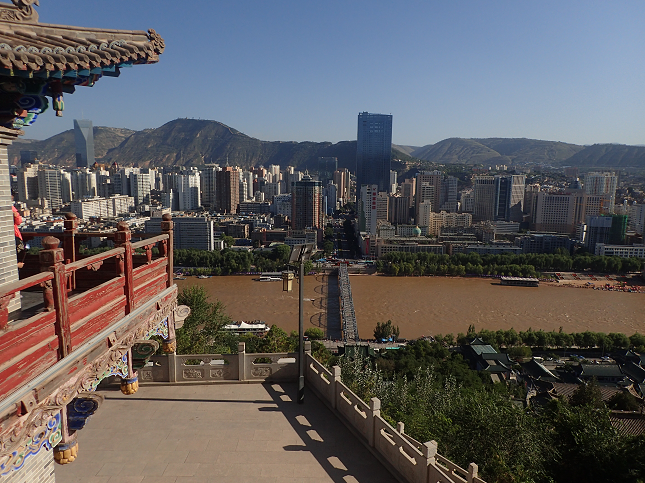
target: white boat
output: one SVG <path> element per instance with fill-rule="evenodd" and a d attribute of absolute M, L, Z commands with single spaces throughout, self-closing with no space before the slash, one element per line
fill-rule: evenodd
<path fill-rule="evenodd" d="M 226 331 L 234 333 L 239 335 L 246 334 L 264 335 L 270 330 L 267 324 L 262 321 L 257 320 L 249 323 L 243 321 L 235 322 L 225 325 L 223 329 Z"/>
<path fill-rule="evenodd" d="M 281 277 L 273 276 L 260 276 L 260 277 L 258 280 L 258 281 L 263 282 L 269 282 L 282 281 L 282 279 Z"/>

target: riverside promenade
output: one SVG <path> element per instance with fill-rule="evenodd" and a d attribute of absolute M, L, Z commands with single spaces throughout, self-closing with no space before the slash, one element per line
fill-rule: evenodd
<path fill-rule="evenodd" d="M 99 392 L 106 397 L 100 409 L 79 433 L 79 456 L 73 464 L 55 467 L 57 483 L 196 483 L 223 482 L 288 483 L 357 482 L 384 483 L 397 481 L 346 427 L 314 394 L 307 390 L 303 406 L 296 403 L 297 384 L 293 383 L 262 384 L 160 385 L 143 385 L 135 395 L 123 396 L 117 386 Z"/>

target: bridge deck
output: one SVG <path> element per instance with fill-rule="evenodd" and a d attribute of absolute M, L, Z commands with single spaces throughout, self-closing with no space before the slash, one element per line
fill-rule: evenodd
<path fill-rule="evenodd" d="M 56 466 L 56 483 L 97 482 L 167 483 L 247 482 L 263 483 L 292 482 L 308 483 L 329 482 L 396 482 L 394 478 L 313 393 L 307 391 L 305 405 L 294 403 L 297 390 L 296 384 L 268 384 L 142 386 L 136 395 L 124 396 L 118 391 L 102 391 L 107 400 L 79 434 L 79 457 L 72 465 Z"/>

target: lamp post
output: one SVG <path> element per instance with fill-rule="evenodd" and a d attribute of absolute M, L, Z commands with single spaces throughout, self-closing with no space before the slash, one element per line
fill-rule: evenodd
<path fill-rule="evenodd" d="M 299 367 L 298 390 L 297 402 L 300 404 L 304 403 L 304 371 L 305 367 L 304 354 L 304 310 L 303 306 L 304 292 L 304 263 L 311 257 L 314 248 L 313 244 L 306 244 L 302 245 L 295 245 L 292 249 L 289 261 L 289 265 L 299 263 L 299 362 Z M 286 272 L 282 273 L 283 285 L 283 291 L 291 291 L 294 276 L 292 272 Z"/>

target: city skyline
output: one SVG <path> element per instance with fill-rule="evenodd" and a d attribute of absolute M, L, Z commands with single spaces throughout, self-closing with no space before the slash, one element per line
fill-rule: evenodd
<path fill-rule="evenodd" d="M 70 118 L 92 119 L 95 125 L 139 129 L 153 128 L 181 116 L 216 120 L 261 140 L 337 142 L 355 137 L 355 113 L 365 111 L 392 114 L 397 120 L 393 135 L 394 144 L 421 146 L 449 138 L 520 137 L 584 144 L 604 143 L 643 144 L 642 114 L 645 103 L 640 87 L 645 76 L 645 66 L 634 60 L 643 57 L 645 34 L 637 23 L 645 12 L 642 2 L 547 2 L 535 5 L 500 2 L 492 6 L 474 3 L 437 5 L 415 4 L 350 4 L 303 5 L 296 2 L 233 4 L 204 3 L 191 10 L 179 2 L 142 0 L 136 3 L 96 1 L 90 7 L 77 0 L 62 0 L 56 4 L 44 2 L 38 9 L 42 21 L 106 28 L 116 24 L 141 31 L 153 26 L 166 41 L 164 59 L 159 64 L 122 72 L 131 87 L 124 92 L 114 80 L 106 79 L 91 90 L 82 88 L 66 103 L 63 121 L 46 112 L 26 133 L 27 138 L 43 139 L 70 128 Z M 186 88 L 185 71 L 197 65 L 212 84 L 194 103 L 193 88 Z M 215 49 L 217 56 L 206 59 L 195 44 Z M 373 77 L 369 73 L 374 65 L 391 65 Z M 369 34 L 377 29 L 387 33 L 377 38 Z M 368 38 L 372 42 L 369 49 L 359 49 Z"/>

